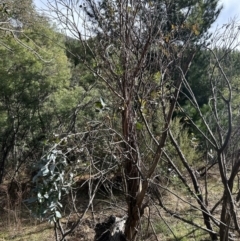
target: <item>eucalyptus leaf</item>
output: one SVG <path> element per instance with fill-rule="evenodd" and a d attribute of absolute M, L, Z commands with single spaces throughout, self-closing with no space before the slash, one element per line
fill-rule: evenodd
<path fill-rule="evenodd" d="M 102 108 L 103 108 L 107 105 L 106 104 L 100 96 L 100 100 Z"/>
<path fill-rule="evenodd" d="M 47 193 L 45 193 L 44 196 L 44 198 L 48 199 L 49 198 L 49 194 Z"/>
<path fill-rule="evenodd" d="M 59 192 L 58 195 L 58 200 L 61 200 L 61 192 Z"/>
<path fill-rule="evenodd" d="M 55 164 L 51 164 L 49 167 L 51 175 L 53 175 L 56 165 Z"/>
<path fill-rule="evenodd" d="M 44 166 L 41 170 L 42 177 L 43 176 L 47 176 L 47 175 L 49 172 L 48 166 Z"/>
<path fill-rule="evenodd" d="M 39 191 L 37 195 L 38 198 L 42 198 L 42 195 Z"/>
<path fill-rule="evenodd" d="M 55 211 L 55 214 L 56 218 L 60 219 L 62 217 L 60 212 L 59 211 Z"/>

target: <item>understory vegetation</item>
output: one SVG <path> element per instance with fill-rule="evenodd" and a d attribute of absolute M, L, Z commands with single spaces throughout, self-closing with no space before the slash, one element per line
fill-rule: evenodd
<path fill-rule="evenodd" d="M 100 241 L 123 240 L 167 240 L 198 240 L 225 241 L 238 240 L 240 236 L 239 209 L 240 194 L 239 181 L 240 156 L 239 129 L 240 106 L 239 101 L 240 80 L 239 23 L 235 18 L 210 34 L 209 30 L 222 9 L 218 0 L 189 1 L 177 0 L 130 1 L 126 0 L 76 1 L 50 0 L 46 3 L 47 11 L 38 11 L 31 0 L 10 0 L 0 4 L 0 226 L 0 240 L 91 240 Z"/>

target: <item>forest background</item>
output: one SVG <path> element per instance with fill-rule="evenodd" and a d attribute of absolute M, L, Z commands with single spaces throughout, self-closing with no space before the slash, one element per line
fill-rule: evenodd
<path fill-rule="evenodd" d="M 239 155 L 239 46 L 238 40 L 239 24 L 234 18 L 210 35 L 209 30 L 221 11 L 218 1 L 98 1 L 48 1 L 50 13 L 37 12 L 31 0 L 1 2 L 0 9 L 0 169 L 2 226 L 6 229 L 6 216 L 10 227 L 15 225 L 19 234 L 25 219 L 38 222 L 47 220 L 54 224 L 49 240 L 67 240 L 70 235 L 87 240 L 87 234 L 81 235 L 81 227 L 95 228 L 97 241 L 104 237 L 96 229 L 109 215 L 114 215 L 113 226 L 118 217 L 124 223 L 119 232 L 121 238 L 128 240 L 232 240 L 240 236 L 238 203 L 240 195 L 238 179 L 240 162 Z M 115 234 L 110 227 L 106 231 L 105 240 L 112 240 Z M 12 235 L 3 231 L 2 237 L 7 240 Z"/>

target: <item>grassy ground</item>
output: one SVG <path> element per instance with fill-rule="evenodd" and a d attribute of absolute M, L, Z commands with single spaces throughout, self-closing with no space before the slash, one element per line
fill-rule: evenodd
<path fill-rule="evenodd" d="M 46 222 L 40 222 L 33 218 L 25 205 L 21 202 L 12 203 L 9 199 L 9 195 L 5 195 L 3 191 L 0 190 L 0 217 L 0 241 L 12 240 L 15 241 L 49 241 L 55 240 L 53 225 Z M 204 231 L 185 223 L 166 213 L 163 209 L 151 202 L 150 201 L 149 212 L 143 216 L 142 223 L 139 229 L 140 237 L 139 241 L 154 241 L 158 240 L 165 241 L 172 241 L 176 240 L 187 241 L 205 241 L 209 240 L 209 235 Z M 103 221 L 111 215 L 122 216 L 126 213 L 122 209 L 126 209 L 123 195 L 116 196 L 111 200 L 98 194 L 93 207 L 87 214 L 82 225 L 68 239 L 72 241 L 78 240 L 85 241 L 92 241 L 94 238 L 94 228 L 95 224 Z M 163 192 L 162 199 L 166 207 L 187 219 L 194 222 L 199 225 L 204 227 L 201 211 L 191 208 L 191 203 L 197 206 L 196 200 L 189 195 L 184 187 L 176 180 L 168 187 L 172 192 Z M 211 207 L 221 198 L 222 186 L 219 176 L 214 174 L 218 172 L 214 171 L 208 175 L 208 188 L 206 192 L 204 178 L 200 181 L 201 189 L 204 194 L 208 193 L 209 207 Z M 78 201 L 76 205 L 79 211 L 87 205 L 87 195 L 80 192 L 78 196 Z M 66 212 L 66 217 L 62 220 L 64 225 L 69 225 L 69 212 Z M 215 215 L 219 218 L 220 210 L 220 206 L 215 211 Z M 72 222 L 78 216 L 75 214 L 70 217 Z"/>
<path fill-rule="evenodd" d="M 49 224 L 45 222 L 46 223 L 32 223 L 26 224 L 22 223 L 21 225 L 17 224 L 19 225 L 13 223 L 12 225 L 10 224 L 1 225 L 0 230 L 0 241 L 5 241 L 9 240 L 16 241 L 50 241 L 54 240 L 54 238 L 53 227 Z"/>

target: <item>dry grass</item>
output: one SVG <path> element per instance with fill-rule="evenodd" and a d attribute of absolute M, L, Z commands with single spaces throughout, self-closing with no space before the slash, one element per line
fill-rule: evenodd
<path fill-rule="evenodd" d="M 52 226 L 48 222 L 41 223 L 32 217 L 27 207 L 23 201 L 25 197 L 20 183 L 14 182 L 14 185 L 11 186 L 7 183 L 0 185 L 0 241 L 10 240 L 15 241 L 50 241 L 54 240 L 54 235 Z"/>
<path fill-rule="evenodd" d="M 0 209 L 0 241 L 12 240 L 15 241 L 49 241 L 55 240 L 53 226 L 46 222 L 40 223 L 31 217 L 26 207 L 20 201 L 13 203 L 9 201 L 9 195 L 1 195 L 0 202 L 5 204 Z M 145 215 L 142 220 L 143 221 L 140 230 L 141 236 L 139 241 L 156 241 L 154 240 L 169 241 L 179 240 L 184 241 L 200 241 L 209 240 L 209 235 L 205 232 L 181 221 L 169 215 L 165 212 L 161 208 L 150 203 L 150 217 L 152 222 L 149 224 L 149 216 Z M 93 241 L 94 235 L 93 229 L 95 224 L 102 221 L 111 215 L 122 216 L 125 212 L 120 208 L 124 208 L 125 203 L 123 196 L 118 196 L 113 200 L 109 200 L 109 198 L 98 196 L 94 203 L 94 212 L 89 211 L 86 216 L 84 221 L 80 227 L 73 233 L 69 240 Z M 175 195 L 170 192 L 164 192 L 162 199 L 166 206 L 171 210 L 196 223 L 201 226 L 204 226 L 201 211 L 192 208 L 190 204 L 198 205 L 195 199 L 189 195 L 184 187 L 177 181 L 177 180 L 168 187 Z M 209 204 L 210 209 L 221 197 L 222 191 L 222 183 L 215 169 L 207 175 Z M 81 204 L 83 207 L 87 201 L 87 196 L 80 193 L 77 205 L 79 209 Z M 200 186 L 205 196 L 205 180 L 203 177 L 200 181 Z M 221 207 L 214 212 L 218 216 Z M 63 225 L 67 223 L 64 218 Z M 72 216 L 72 222 L 76 216 Z M 109 206 L 110 201 L 113 203 Z M 1 190 L 6 190 L 6 188 Z"/>
<path fill-rule="evenodd" d="M 32 241 L 50 241 L 54 240 L 54 236 L 53 229 L 51 225 L 47 223 L 36 223 L 38 224 L 34 224 L 22 225 L 21 229 L 20 227 L 14 225 L 10 226 L 0 227 L 0 241 L 5 241 L 9 240 L 16 241 L 27 241 L 25 240 Z"/>

